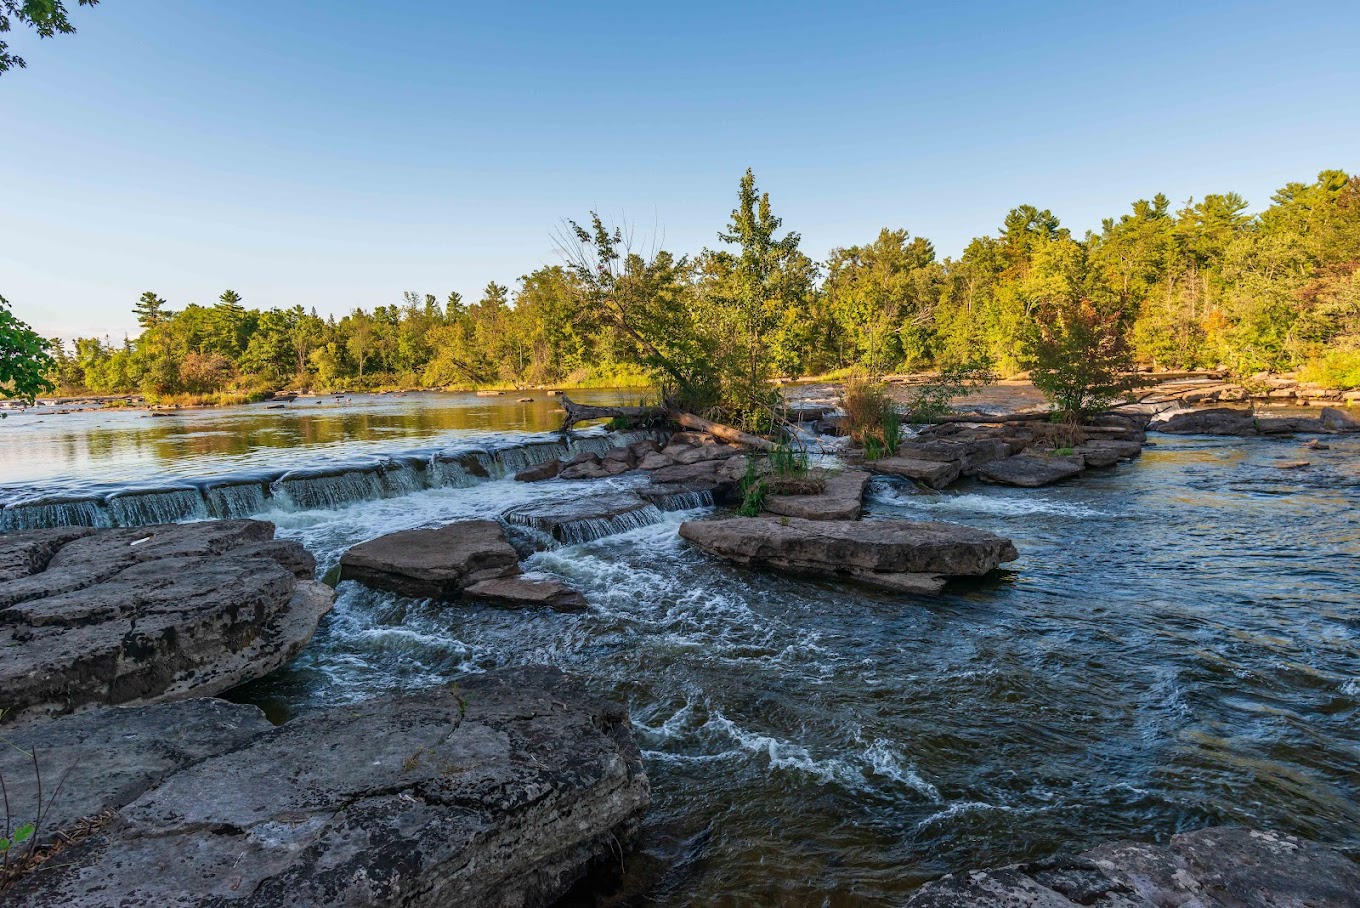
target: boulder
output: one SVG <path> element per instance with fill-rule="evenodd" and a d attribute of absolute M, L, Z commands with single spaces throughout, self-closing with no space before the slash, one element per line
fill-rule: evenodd
<path fill-rule="evenodd" d="M 1074 452 L 1083 458 L 1085 467 L 1102 468 L 1113 466 L 1119 462 L 1133 459 L 1140 456 L 1142 451 L 1142 444 L 1136 441 L 1101 438 L 1091 440 L 1075 448 Z"/>
<path fill-rule="evenodd" d="M 1017 455 L 984 465 L 978 472 L 979 477 L 989 482 L 1024 487 L 1038 487 L 1050 484 L 1079 474 L 1084 469 L 1084 460 L 1081 455 L 1066 457 L 1044 457 L 1028 455 Z"/>
<path fill-rule="evenodd" d="M 925 459 L 901 454 L 868 462 L 864 465 L 874 473 L 899 476 L 915 480 L 933 488 L 940 489 L 944 488 L 958 479 L 962 472 L 962 466 L 960 461 Z"/>
<path fill-rule="evenodd" d="M 638 470 L 651 471 L 675 465 L 675 461 L 667 455 L 659 452 L 651 452 L 643 456 L 639 461 L 637 465 Z"/>
<path fill-rule="evenodd" d="M 178 770 L 144 792 L 136 784 L 112 799 L 125 802 L 97 833 L 64 847 L 60 860 L 49 861 L 22 877 L 6 894 L 15 904 L 94 908 L 134 905 L 230 905 L 248 908 L 307 906 L 540 906 L 554 903 L 598 866 L 617 865 L 635 835 L 649 800 L 648 784 L 624 708 L 588 695 L 577 682 L 548 667 L 528 667 L 461 678 L 455 684 L 309 713 Z"/>
<path fill-rule="evenodd" d="M 531 466 L 517 472 L 514 477 L 515 481 L 526 482 L 534 482 L 543 481 L 557 477 L 564 467 L 561 461 L 555 459 L 551 459 L 541 463 Z"/>
<path fill-rule="evenodd" d="M 567 480 L 598 479 L 613 475 L 598 455 L 590 454 L 581 454 L 571 461 L 558 473 L 560 479 Z"/>
<path fill-rule="evenodd" d="M 711 444 L 698 447 L 692 447 L 677 451 L 667 448 L 663 452 L 678 464 L 692 464 L 704 461 L 715 460 L 724 460 L 743 453 L 744 449 L 737 445 L 719 444 Z"/>
<path fill-rule="evenodd" d="M 1360 419 L 1344 410 L 1331 407 L 1324 407 L 1320 413 L 1320 421 L 1323 427 L 1330 430 L 1344 432 L 1360 432 Z"/>
<path fill-rule="evenodd" d="M 1155 431 L 1172 434 L 1201 434 L 1239 436 L 1257 435 L 1256 416 L 1252 410 L 1220 407 L 1200 410 L 1182 410 L 1164 414 L 1149 426 Z"/>
<path fill-rule="evenodd" d="M 340 580 L 355 580 L 367 586 L 415 598 L 447 599 L 455 597 L 464 589 L 483 580 L 513 575 L 519 572 L 518 555 L 508 541 L 500 524 L 491 520 L 472 520 L 457 522 L 436 528 L 401 531 L 376 538 L 351 547 L 340 559 Z"/>
<path fill-rule="evenodd" d="M 562 612 L 581 611 L 589 606 L 583 595 L 560 581 L 543 575 L 522 575 L 484 580 L 467 588 L 464 592 L 465 597 L 483 600 L 495 605 L 509 607 L 545 607 Z"/>
<path fill-rule="evenodd" d="M 273 540 L 274 526 L 264 521 L 232 520 L 54 534 L 45 530 L 4 536 L 7 581 L 0 582 L 0 690 L 4 690 L 5 721 L 75 712 L 93 707 L 211 695 L 265 675 L 290 660 L 304 646 L 333 601 L 333 590 L 311 579 L 315 562 L 297 542 Z"/>
<path fill-rule="evenodd" d="M 821 493 L 805 495 L 772 495 L 766 499 L 765 510 L 773 514 L 817 520 L 857 520 L 861 514 L 864 491 L 870 477 L 867 472 L 856 470 L 824 473 L 825 486 Z"/>
<path fill-rule="evenodd" d="M 1173 835 L 1168 844 L 1118 843 L 1101 846 L 1082 855 L 1063 855 L 998 869 L 951 874 L 920 889 L 907 903 L 908 908 L 991 908 L 1096 906 L 1100 908 L 1164 908 L 1169 905 L 1202 908 L 1243 908 L 1247 906 L 1307 906 L 1314 908 L 1353 908 L 1360 892 L 1360 867 L 1336 851 L 1287 835 L 1236 828 L 1211 828 Z"/>
<path fill-rule="evenodd" d="M 660 519 L 660 512 L 651 504 L 632 492 L 621 491 L 572 499 L 537 502 L 510 509 L 503 516 L 507 522 L 535 530 L 560 542 L 577 544 L 655 522 Z"/>
<path fill-rule="evenodd" d="M 793 517 L 759 517 L 684 522 L 679 534 L 708 553 L 742 564 L 797 573 L 851 580 L 894 591 L 938 592 L 950 576 L 980 576 L 1019 556 L 1010 540 L 985 531 L 947 523 L 898 520 L 843 521 L 816 521 Z"/>
<path fill-rule="evenodd" d="M 605 464 L 616 463 L 621 463 L 625 465 L 625 470 L 634 468 L 638 460 L 638 455 L 629 447 L 618 447 L 609 450 L 601 459 L 601 462 Z"/>
<path fill-rule="evenodd" d="M 704 460 L 695 463 L 674 465 L 653 470 L 651 474 L 652 481 L 656 483 L 689 483 L 718 478 L 720 468 L 730 461 L 712 460 Z M 742 466 L 744 471 L 744 457 Z"/>

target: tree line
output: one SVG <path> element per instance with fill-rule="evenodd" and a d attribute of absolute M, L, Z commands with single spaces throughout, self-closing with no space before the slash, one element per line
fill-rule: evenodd
<path fill-rule="evenodd" d="M 786 231 L 749 170 L 741 180 L 737 204 L 715 247 L 690 256 L 637 245 L 627 231 L 593 215 L 583 224 L 567 221 L 556 238 L 562 264 L 540 267 L 509 286 L 492 281 L 476 301 L 409 291 L 401 302 L 325 317 L 299 306 L 258 310 L 229 289 L 213 304 L 176 308 L 150 290 L 134 306 L 141 332 L 116 344 L 96 338 L 51 343 L 50 381 L 68 392 L 141 393 L 157 398 L 306 388 L 315 390 L 555 385 L 652 385 L 700 404 L 759 409 L 774 379 L 856 370 L 875 375 L 988 362 L 1004 375 L 1033 367 L 1035 342 L 1075 319 L 1101 343 L 1121 345 L 1141 364 L 1167 369 L 1222 368 L 1235 375 L 1293 370 L 1333 387 L 1360 387 L 1360 177 L 1329 169 L 1311 183 L 1288 183 L 1257 216 L 1237 194 L 1206 195 L 1174 210 L 1165 195 L 1135 202 L 1130 211 L 1077 238 L 1049 210 L 1023 205 L 1011 210 L 996 234 L 976 237 L 958 258 L 939 258 L 930 240 L 887 227 L 866 244 L 833 249 L 820 263 L 806 255 L 797 232 Z"/>

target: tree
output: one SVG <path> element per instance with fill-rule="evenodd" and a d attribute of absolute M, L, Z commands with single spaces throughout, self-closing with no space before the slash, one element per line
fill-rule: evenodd
<path fill-rule="evenodd" d="M 64 0 L 0 0 L 0 34 L 10 32 L 14 23 L 31 27 L 40 38 L 49 38 L 59 34 L 73 34 L 77 30 L 69 21 Z M 24 59 L 10 53 L 6 42 L 0 39 L 0 76 L 11 69 L 26 68 L 27 64 Z M 80 6 L 95 6 L 100 0 L 79 0 Z"/>
<path fill-rule="evenodd" d="M 8 301 L 0 295 L 0 395 L 31 403 L 39 393 L 50 392 L 54 386 L 46 376 L 56 365 L 49 351 L 49 343 L 11 313 Z"/>
<path fill-rule="evenodd" d="M 160 297 L 153 291 L 147 291 L 143 293 L 132 309 L 137 318 L 138 324 L 144 329 L 153 328 L 173 317 L 175 313 L 165 308 L 166 300 Z"/>
<path fill-rule="evenodd" d="M 1061 302 L 1042 305 L 1030 337 L 1026 357 L 1032 381 L 1061 414 L 1074 419 L 1084 418 L 1109 406 L 1132 387 L 1132 360 L 1118 313 L 1103 315 L 1085 298 L 1075 303 Z"/>

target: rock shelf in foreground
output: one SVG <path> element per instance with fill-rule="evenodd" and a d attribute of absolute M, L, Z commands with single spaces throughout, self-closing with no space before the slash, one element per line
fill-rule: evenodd
<path fill-rule="evenodd" d="M 1352 908 L 1360 903 L 1360 867 L 1326 847 L 1281 834 L 1226 827 L 1203 829 L 1174 836 L 1166 846 L 1137 843 L 1110 843 L 1078 856 L 1063 856 L 1002 868 L 951 874 L 922 888 L 908 903 L 908 908 L 1140 908 L 1227 908 L 1305 906 L 1309 908 Z"/>
<path fill-rule="evenodd" d="M 70 713 L 97 706 L 155 702 L 215 694 L 270 673 L 300 652 L 333 602 L 333 591 L 312 579 L 315 560 L 296 542 L 275 540 L 273 523 L 251 520 L 230 520 L 106 530 L 81 528 L 22 532 L 0 537 L 0 581 L 0 682 L 6 721 Z"/>
<path fill-rule="evenodd" d="M 119 808 L 103 828 L 21 879 L 6 895 L 15 904 L 97 908 L 132 905 L 280 908 L 344 905 L 431 908 L 453 905 L 545 906 L 598 866 L 619 861 L 649 802 L 648 784 L 624 708 L 587 695 L 577 682 L 550 667 L 526 667 L 472 677 L 451 685 L 310 713 L 274 729 L 248 716 L 223 739 L 219 752 L 167 768 L 165 777 L 148 786 L 143 776 L 124 789 L 114 775 L 106 778 L 107 793 L 86 799 Z M 176 714 L 203 710 L 199 700 L 160 712 L 108 710 L 91 717 L 140 730 L 134 736 L 103 735 L 103 759 L 125 764 L 161 736 L 175 740 L 182 726 Z M 74 754 L 54 747 L 50 759 L 69 762 Z"/>
<path fill-rule="evenodd" d="M 681 524 L 680 535 L 708 553 L 743 564 L 800 574 L 847 579 L 895 592 L 938 593 L 950 577 L 984 575 L 1003 563 L 1015 560 L 1019 555 L 1010 540 L 985 531 L 947 523 L 900 520 L 818 521 L 787 517 L 763 517 L 692 521 Z"/>

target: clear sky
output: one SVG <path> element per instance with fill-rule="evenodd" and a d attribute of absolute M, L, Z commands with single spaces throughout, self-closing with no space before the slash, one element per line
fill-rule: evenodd
<path fill-rule="evenodd" d="M 1160 190 L 1177 202 L 1210 192 L 1237 190 L 1258 210 L 1286 180 L 1310 180 L 1324 167 L 1360 170 L 1360 9 L 1347 2 L 1087 2 L 535 4 L 305 0 L 106 0 L 71 12 L 80 33 L 40 42 L 16 31 L 9 38 L 30 68 L 0 76 L 0 289 L 21 316 L 47 335 L 110 334 L 116 339 L 134 326 L 129 309 L 142 290 L 155 289 L 176 308 L 235 288 L 252 307 L 314 305 L 322 314 L 400 301 L 403 289 L 477 297 L 488 279 L 506 283 L 555 258 L 550 234 L 562 219 L 599 211 L 663 233 L 666 247 L 689 252 L 714 243 L 748 165 L 811 256 L 871 239 L 885 225 L 932 238 L 941 255 L 957 255 L 971 236 L 996 231 L 1006 210 L 1022 202 L 1050 208 L 1078 234 Z"/>

